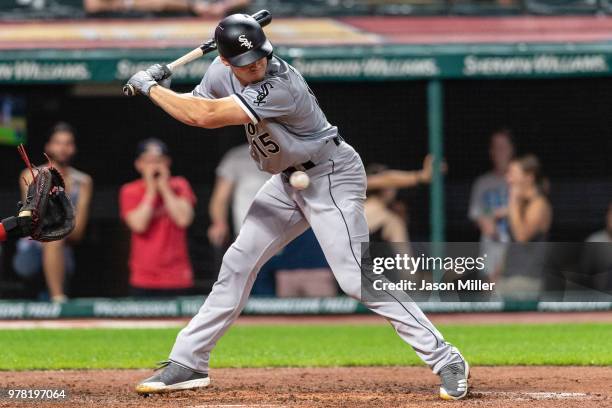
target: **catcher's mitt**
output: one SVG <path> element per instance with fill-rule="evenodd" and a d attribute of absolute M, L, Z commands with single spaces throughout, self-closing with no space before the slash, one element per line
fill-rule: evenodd
<path fill-rule="evenodd" d="M 31 217 L 29 236 L 33 239 L 44 242 L 59 240 L 69 235 L 75 227 L 74 208 L 65 191 L 65 184 L 63 178 L 58 170 L 51 166 L 33 168 L 24 149 L 21 145 L 19 150 L 31 173 L 33 180 L 28 186 L 25 202 L 20 205 L 18 217 Z"/>

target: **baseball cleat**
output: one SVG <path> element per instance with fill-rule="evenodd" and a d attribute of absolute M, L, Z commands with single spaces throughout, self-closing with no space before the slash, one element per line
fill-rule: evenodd
<path fill-rule="evenodd" d="M 172 361 L 166 361 L 161 363 L 157 369 L 164 369 L 150 378 L 144 380 L 136 386 L 136 393 L 144 395 L 159 393 L 166 393 L 175 391 L 188 390 L 205 387 L 210 384 L 210 379 L 206 373 L 197 372 L 187 367 L 181 365 Z"/>
<path fill-rule="evenodd" d="M 469 364 L 464 360 L 463 362 L 449 364 L 442 368 L 439 373 L 442 383 L 440 387 L 440 397 L 444 400 L 458 400 L 463 398 L 468 394 Z"/>

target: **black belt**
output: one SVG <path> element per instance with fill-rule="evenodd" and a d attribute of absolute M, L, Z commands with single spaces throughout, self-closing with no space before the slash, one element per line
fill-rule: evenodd
<path fill-rule="evenodd" d="M 282 173 L 289 177 L 296 171 L 305 171 L 313 168 L 317 165 L 312 161 L 308 161 L 301 164 L 300 165 L 301 168 L 296 168 L 298 167 L 291 166 L 285 169 Z M 332 139 L 332 140 L 336 146 L 338 146 L 342 143 L 342 139 L 338 136 L 337 136 Z"/>

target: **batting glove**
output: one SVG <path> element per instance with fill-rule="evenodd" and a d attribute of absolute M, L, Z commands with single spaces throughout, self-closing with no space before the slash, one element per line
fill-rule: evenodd
<path fill-rule="evenodd" d="M 146 70 L 160 86 L 164 87 L 169 89 L 171 84 L 171 78 L 172 73 L 169 68 L 165 65 L 155 64 L 146 69 Z"/>
<path fill-rule="evenodd" d="M 160 81 L 164 80 L 168 78 L 172 75 L 172 73 L 169 68 L 165 65 L 158 64 L 154 64 L 146 69 L 146 73 L 147 72 L 152 76 L 155 81 Z"/>
<path fill-rule="evenodd" d="M 151 74 L 145 71 L 139 71 L 129 79 L 128 84 L 132 85 L 134 88 L 144 95 L 149 96 L 150 88 L 153 86 L 157 85 L 157 83 L 151 75 Z"/>

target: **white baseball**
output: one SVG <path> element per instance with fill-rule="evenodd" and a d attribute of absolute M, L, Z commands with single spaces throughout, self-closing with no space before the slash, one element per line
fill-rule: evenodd
<path fill-rule="evenodd" d="M 309 177 L 305 172 L 301 171 L 296 171 L 290 175 L 290 183 L 294 188 L 298 190 L 302 190 L 306 189 L 309 185 L 310 181 Z"/>

